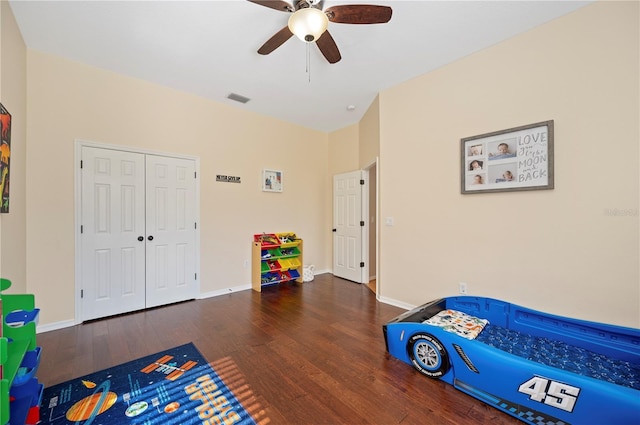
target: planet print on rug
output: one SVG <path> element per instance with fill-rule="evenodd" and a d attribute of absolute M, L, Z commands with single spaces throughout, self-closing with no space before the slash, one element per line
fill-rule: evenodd
<path fill-rule="evenodd" d="M 64 425 L 68 424 L 121 425 L 127 424 L 148 425 L 156 424 L 171 425 L 201 424 L 205 425 L 222 424 L 256 425 L 256 422 L 192 343 L 174 348 L 50 387 L 45 388 L 40 406 L 41 424 Z"/>

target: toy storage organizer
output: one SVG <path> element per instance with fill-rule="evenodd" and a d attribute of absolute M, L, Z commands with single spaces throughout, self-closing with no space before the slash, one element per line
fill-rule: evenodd
<path fill-rule="evenodd" d="M 302 260 L 303 241 L 297 237 L 295 233 L 289 232 L 283 233 L 257 234 L 253 236 L 252 257 L 252 289 L 260 292 L 263 287 L 272 285 L 276 285 L 282 282 L 294 281 L 300 283 L 303 281 L 302 275 L 303 259 Z"/>
<path fill-rule="evenodd" d="M 35 307 L 35 300 L 33 294 L 3 294 L 12 285 L 8 279 L 0 279 L 0 317 L 2 321 L 0 328 L 0 425 L 10 425 L 36 424 L 40 421 L 39 407 L 43 390 L 43 385 L 39 383 L 35 375 L 41 360 L 41 347 L 36 347 L 36 328 L 39 312 Z"/>

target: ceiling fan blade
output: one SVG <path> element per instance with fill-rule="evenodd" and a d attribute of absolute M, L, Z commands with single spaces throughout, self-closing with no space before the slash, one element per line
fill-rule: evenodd
<path fill-rule="evenodd" d="M 285 26 L 268 40 L 258 49 L 258 53 L 262 55 L 266 55 L 270 53 L 280 46 L 290 38 L 294 35 L 287 26 Z"/>
<path fill-rule="evenodd" d="M 250 2 L 261 5 L 266 7 L 285 12 L 294 12 L 294 9 L 292 5 L 284 1 L 280 0 L 247 0 Z"/>
<path fill-rule="evenodd" d="M 341 5 L 330 7 L 325 12 L 330 22 L 352 24 L 368 24 L 387 23 L 391 18 L 392 14 L 392 10 L 389 6 L 367 5 L 353 4 L 355 5 Z"/>
<path fill-rule="evenodd" d="M 316 43 L 321 52 L 330 64 L 334 64 L 341 60 L 341 56 L 338 48 L 333 38 L 330 34 L 329 31 L 325 31 L 316 41 Z"/>

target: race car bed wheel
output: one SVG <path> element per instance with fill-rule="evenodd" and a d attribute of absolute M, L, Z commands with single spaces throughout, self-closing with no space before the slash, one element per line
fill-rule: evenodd
<path fill-rule="evenodd" d="M 437 379 L 443 376 L 449 370 L 450 366 L 447 352 L 439 340 L 430 334 L 423 334 L 419 333 L 412 336 L 407 343 L 408 354 L 414 367 L 421 373 L 429 377 Z"/>

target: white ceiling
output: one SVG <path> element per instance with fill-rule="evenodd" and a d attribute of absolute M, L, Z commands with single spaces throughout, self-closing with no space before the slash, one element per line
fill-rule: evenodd
<path fill-rule="evenodd" d="M 201 96 L 219 102 L 325 132 L 331 132 L 359 121 L 379 92 L 430 71 L 582 7 L 592 1 L 397 1 L 359 0 L 324 1 L 323 9 L 334 5 L 364 3 L 390 6 L 394 10 L 390 23 L 373 25 L 354 25 L 329 23 L 329 30 L 341 52 L 342 60 L 335 64 L 328 64 L 314 44 L 310 44 L 310 72 L 306 71 L 306 44 L 294 37 L 266 57 L 256 53 L 257 49 L 276 32 L 286 26 L 289 14 L 242 0 L 178 1 L 50 1 L 9 0 L 27 47 Z M 243 105 L 226 98 L 232 92 L 252 99 Z M 347 105 L 354 105 L 356 110 L 348 111 Z"/>

